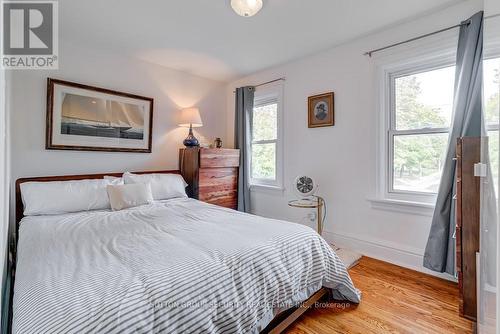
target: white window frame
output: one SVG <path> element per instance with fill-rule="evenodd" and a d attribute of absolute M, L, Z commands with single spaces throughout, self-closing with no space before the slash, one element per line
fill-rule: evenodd
<path fill-rule="evenodd" d="M 249 181 L 251 190 L 267 189 L 272 190 L 283 190 L 283 168 L 284 164 L 283 153 L 283 140 L 284 136 L 283 115 L 283 85 L 280 81 L 276 83 L 268 84 L 264 86 L 260 86 L 255 89 L 254 102 L 254 108 L 260 106 L 270 104 L 275 102 L 277 105 L 277 136 L 276 140 L 269 140 L 253 141 L 253 120 L 253 114 L 248 118 L 250 119 L 249 126 L 250 142 L 248 143 L 249 161 Z M 275 159 L 276 165 L 276 179 L 274 180 L 252 178 L 252 144 L 263 144 L 267 143 L 276 143 L 276 155 Z"/>
<path fill-rule="evenodd" d="M 483 58 L 483 62 L 486 60 L 492 60 L 490 59 L 500 58 L 500 41 L 498 46 L 496 44 L 496 48 L 485 50 Z M 486 124 L 485 129 L 486 133 L 482 135 L 484 136 L 488 136 L 488 132 L 493 131 L 500 131 L 500 124 Z M 486 102 L 483 98 L 483 103 Z M 483 112 L 485 107 L 486 106 L 483 106 Z"/>
<path fill-rule="evenodd" d="M 450 127 L 442 128 L 426 128 L 402 130 L 397 130 L 396 125 L 396 96 L 395 89 L 397 79 L 403 77 L 445 68 L 455 65 L 455 62 L 451 63 L 445 62 L 439 62 L 428 66 L 413 68 L 409 68 L 399 71 L 390 73 L 389 76 L 390 103 L 389 108 L 389 123 L 387 143 L 388 147 L 387 168 L 388 175 L 387 182 L 388 180 L 387 189 L 388 193 L 403 196 L 407 195 L 417 198 L 417 197 L 426 202 L 426 198 L 436 199 L 436 193 L 396 189 L 394 187 L 394 149 L 395 137 L 403 135 L 421 135 L 444 134 L 450 134 Z"/>
<path fill-rule="evenodd" d="M 380 64 L 377 68 L 377 84 L 379 100 L 378 115 L 377 139 L 376 194 L 370 200 L 375 208 L 408 213 L 422 214 L 428 216 L 432 215 L 434 205 L 436 200 L 437 194 L 414 191 L 393 190 L 393 137 L 397 134 L 427 134 L 449 132 L 447 128 L 438 129 L 434 128 L 419 131 L 413 130 L 395 130 L 395 79 L 403 76 L 452 66 L 456 64 L 456 44 L 454 45 L 445 45 L 441 48 L 436 48 L 426 53 L 421 48 L 419 57 L 407 57 L 403 60 Z"/>
<path fill-rule="evenodd" d="M 483 58 L 483 62 L 487 60 L 493 59 L 500 58 L 500 41 L 499 43 L 488 48 L 484 52 Z M 489 132 L 493 131 L 500 132 L 500 124 L 487 124 L 486 122 L 484 130 L 486 132 L 481 135 L 484 137 L 489 138 Z M 481 161 L 483 161 L 485 152 L 484 150 L 484 146 L 482 143 L 481 148 Z M 486 101 L 483 94 L 483 116 L 484 112 L 486 106 L 484 104 Z M 490 144 L 488 141 L 488 148 Z M 498 184 L 499 188 L 500 190 L 500 184 Z M 489 156 L 489 151 L 488 154 Z"/>

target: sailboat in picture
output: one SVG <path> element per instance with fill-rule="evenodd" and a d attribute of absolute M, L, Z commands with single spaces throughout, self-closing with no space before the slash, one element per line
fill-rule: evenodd
<path fill-rule="evenodd" d="M 139 106 L 116 101 L 100 99 L 72 94 L 65 94 L 63 102 L 62 109 L 61 134 L 72 135 L 100 137 L 133 139 L 142 140 L 144 137 L 144 111 L 140 110 Z"/>

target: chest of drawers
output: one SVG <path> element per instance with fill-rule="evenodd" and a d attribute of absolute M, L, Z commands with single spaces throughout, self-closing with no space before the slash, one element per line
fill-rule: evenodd
<path fill-rule="evenodd" d="M 181 174 L 188 184 L 187 192 L 190 197 L 209 203 L 233 209 L 237 209 L 239 160 L 240 154 L 238 149 L 219 149 L 197 148 L 181 148 L 179 154 Z"/>

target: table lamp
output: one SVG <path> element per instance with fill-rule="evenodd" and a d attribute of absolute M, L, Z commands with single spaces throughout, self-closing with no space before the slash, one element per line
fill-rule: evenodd
<path fill-rule="evenodd" d="M 180 120 L 178 125 L 181 127 L 189 127 L 189 133 L 187 137 L 182 143 L 187 147 L 194 147 L 199 146 L 199 141 L 194 137 L 192 129 L 194 127 L 202 127 L 203 125 L 200 114 L 198 108 L 185 108 L 181 112 Z"/>

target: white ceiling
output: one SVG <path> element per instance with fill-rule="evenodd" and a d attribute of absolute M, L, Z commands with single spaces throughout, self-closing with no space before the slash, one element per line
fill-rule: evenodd
<path fill-rule="evenodd" d="M 229 6 L 230 0 L 66 0 L 59 2 L 60 31 L 63 39 L 100 46 L 154 63 L 216 80 L 225 81 L 320 51 L 378 29 L 457 3 L 463 0 L 264 0 L 264 6 L 261 12 L 252 18 L 244 18 L 236 15 Z"/>

